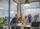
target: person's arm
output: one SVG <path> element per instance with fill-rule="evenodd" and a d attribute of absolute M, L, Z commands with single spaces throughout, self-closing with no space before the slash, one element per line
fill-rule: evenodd
<path fill-rule="evenodd" d="M 21 19 L 20 20 L 19 18 L 18 23 L 21 23 Z"/>
<path fill-rule="evenodd" d="M 28 23 L 31 25 L 32 23 L 33 22 Z"/>
<path fill-rule="evenodd" d="M 26 18 L 26 23 L 28 26 L 28 18 Z"/>
<path fill-rule="evenodd" d="M 15 24 L 15 23 L 14 19 L 15 21 L 14 17 L 11 22 L 11 24 Z"/>
<path fill-rule="evenodd" d="M 33 21 L 34 22 L 36 22 L 35 18 L 32 18 L 32 22 L 28 23 L 31 25 Z"/>
<path fill-rule="evenodd" d="M 26 18 L 26 23 L 28 23 L 28 18 Z"/>
<path fill-rule="evenodd" d="M 13 17 L 12 22 L 14 25 L 17 25 L 17 22 L 16 24 L 14 20 L 16 19 L 14 18 Z"/>

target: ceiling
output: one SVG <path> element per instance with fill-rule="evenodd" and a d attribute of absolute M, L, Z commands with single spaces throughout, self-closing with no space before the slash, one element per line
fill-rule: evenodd
<path fill-rule="evenodd" d="M 0 9 L 1 10 L 8 10 L 9 4 L 8 5 L 8 0 L 1 0 L 3 1 L 0 0 L 0 7 L 4 9 Z M 11 2 L 11 8 L 10 6 L 11 10 L 12 10 L 16 8 L 17 9 L 16 7 L 18 6 L 13 4 L 16 3 L 12 0 L 11 1 L 10 4 Z M 25 0 L 14 0 L 18 3 L 22 3 L 26 1 Z M 38 0 L 29 0 L 29 2 L 34 1 L 40 1 Z"/>
<path fill-rule="evenodd" d="M 8 11 L 9 5 L 9 1 L 7 0 L 1 0 L 3 1 L 0 0 L 0 8 L 4 8 L 2 9 L 0 9 L 1 10 L 2 10 L 5 11 L 3 10 Z M 17 5 L 14 4 L 16 3 L 12 0 L 10 0 L 10 5 L 11 3 L 10 8 L 11 11 L 15 11 L 17 9 Z M 18 3 L 22 3 L 26 1 L 25 0 L 14 0 Z M 40 1 L 38 0 L 29 0 L 29 2 L 36 1 Z M 15 8 L 16 8 L 16 9 L 15 10 Z"/>
<path fill-rule="evenodd" d="M 26 1 L 24 0 L 14 0 L 17 1 L 19 3 L 24 3 Z M 30 2 L 36 1 L 40 1 L 40 0 L 27 0 Z"/>
<path fill-rule="evenodd" d="M 29 0 L 29 2 L 38 1 L 40 1 L 40 0 Z"/>

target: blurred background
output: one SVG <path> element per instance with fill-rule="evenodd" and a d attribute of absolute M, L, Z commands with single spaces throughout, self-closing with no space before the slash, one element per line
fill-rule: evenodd
<path fill-rule="evenodd" d="M 36 21 L 40 21 L 40 1 L 33 0 L 35 1 L 29 0 L 30 4 L 26 4 L 25 6 L 24 0 L 10 0 L 10 23 L 13 17 L 14 17 L 16 13 L 18 13 L 20 17 L 20 14 L 24 14 L 22 15 L 26 18 L 28 17 L 26 16 L 30 13 L 36 20 Z M 2 23 L 3 27 L 8 29 L 8 27 L 7 27 L 9 23 L 9 0 L 0 0 L 0 23 Z"/>

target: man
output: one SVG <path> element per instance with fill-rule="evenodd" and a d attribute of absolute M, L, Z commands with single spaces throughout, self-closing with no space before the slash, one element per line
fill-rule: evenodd
<path fill-rule="evenodd" d="M 19 18 L 22 20 L 20 21 L 25 21 L 25 17 L 23 17 L 22 13 Z"/>
<path fill-rule="evenodd" d="M 27 25 L 30 24 L 30 26 L 32 22 L 36 22 L 36 20 L 30 15 L 32 14 L 28 14 L 28 16 L 26 20 L 27 24 L 26 22 Z M 27 28 L 27 29 L 31 29 L 29 28 Z M 25 28 L 25 29 L 26 29 L 26 28 Z"/>
<path fill-rule="evenodd" d="M 18 26 L 15 26 L 19 23 L 20 23 L 21 20 L 18 18 L 18 14 L 17 13 L 13 19 L 12 20 L 13 25 L 14 23 L 14 28 L 12 25 L 12 29 L 18 29 L 16 27 Z"/>

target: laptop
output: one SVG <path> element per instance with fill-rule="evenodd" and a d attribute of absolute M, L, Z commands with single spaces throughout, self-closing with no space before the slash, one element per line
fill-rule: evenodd
<path fill-rule="evenodd" d="M 32 25 L 30 26 L 35 27 L 39 27 L 39 22 L 32 22 Z"/>

